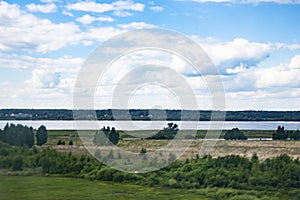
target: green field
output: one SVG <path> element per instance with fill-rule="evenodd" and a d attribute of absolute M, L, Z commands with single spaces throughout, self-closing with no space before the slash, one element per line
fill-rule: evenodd
<path fill-rule="evenodd" d="M 190 200 L 197 199 L 222 199 L 243 200 L 266 199 L 287 199 L 287 196 L 280 196 L 283 194 L 279 191 L 273 192 L 265 192 L 246 190 L 220 189 L 213 189 L 184 190 L 154 187 L 147 187 L 123 183 L 122 184 L 118 183 L 98 181 L 92 181 L 81 179 L 54 177 L 42 177 L 32 176 L 28 177 L 20 176 L 0 176 L 0 200 L 46 200 L 50 199 L 57 200 L 80 200 L 85 199 L 92 200 L 127 199 L 133 199 L 142 200 L 140 199 L 154 200 L 161 199 L 165 200 L 170 199 L 178 199 L 182 200 L 186 199 Z M 292 194 L 289 199 L 293 199 Z"/>
<path fill-rule="evenodd" d="M 81 199 L 144 199 L 148 200 L 155 199 L 198 199 L 233 200 L 272 199 L 279 200 L 283 199 L 300 200 L 299 186 L 300 170 L 299 166 L 300 150 L 300 141 L 281 141 L 275 140 L 271 141 L 257 140 L 220 140 L 214 145 L 209 157 L 197 158 L 199 148 L 206 143 L 200 139 L 204 137 L 206 131 L 198 131 L 197 137 L 178 161 L 161 170 L 145 174 L 134 174 L 119 172 L 104 165 L 100 165 L 98 161 L 92 158 L 85 149 L 76 131 L 72 130 L 48 131 L 48 141 L 45 145 L 32 148 L 11 146 L 0 142 L 0 200 L 10 200 L 20 199 L 24 200 L 47 199 Z M 153 152 L 168 144 L 169 140 L 125 140 L 119 140 L 118 147 L 122 149 L 134 152 L 140 152 L 143 147 L 149 152 Z M 246 136 L 256 138 L 269 138 L 273 131 L 245 131 Z M 152 131 L 131 131 L 128 136 L 122 130 L 120 134 L 122 138 L 134 136 L 148 136 Z M 119 155 L 111 155 L 121 162 L 130 162 L 129 158 L 115 157 Z M 83 137 L 95 135 L 95 131 L 85 131 Z M 184 130 L 182 140 L 191 141 L 183 136 L 191 134 Z M 169 155 L 181 149 L 168 150 Z M 58 145 L 57 141 L 65 141 L 64 145 Z M 149 160 L 150 167 L 155 160 Z M 72 145 L 68 142 L 72 141 Z"/>

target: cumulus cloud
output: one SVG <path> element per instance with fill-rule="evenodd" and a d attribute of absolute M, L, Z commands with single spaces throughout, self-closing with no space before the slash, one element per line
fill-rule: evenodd
<path fill-rule="evenodd" d="M 25 51 L 31 53 L 35 52 L 44 53 L 59 50 L 65 47 L 75 45 L 82 44 L 86 46 L 91 44 L 95 41 L 103 41 L 121 32 L 123 32 L 117 28 L 109 27 L 102 27 L 98 28 L 94 27 L 88 27 L 85 31 L 81 30 L 79 26 L 72 22 L 62 23 L 54 23 L 47 19 L 42 19 L 24 11 L 16 4 L 9 4 L 3 1 L 0 6 L 0 29 L 6 29 L 1 35 L 0 42 L 0 51 Z M 77 20 L 87 24 L 92 22 L 93 20 L 98 21 L 113 21 L 113 19 L 109 17 L 92 17 L 86 14 L 86 16 Z M 146 24 L 131 24 L 134 29 L 134 25 L 138 26 L 146 26 Z"/>
<path fill-rule="evenodd" d="M 128 30 L 137 29 L 151 28 L 155 28 L 156 26 L 152 24 L 148 24 L 144 22 L 132 22 L 128 24 L 118 24 L 117 26 L 120 28 Z"/>
<path fill-rule="evenodd" d="M 54 23 L 47 19 L 41 19 L 23 10 L 16 4 L 9 4 L 3 1 L 0 6 L 0 29 L 5 29 L 5 31 L 0 32 L 0 51 L 25 51 L 30 53 L 34 52 L 45 53 L 58 50 L 68 46 L 82 44 L 85 46 L 91 45 L 96 41 L 103 41 L 113 36 L 126 30 L 145 28 L 151 28 L 156 26 L 142 22 L 133 22 L 129 24 L 121 24 L 116 27 L 89 27 L 83 30 L 73 22 L 61 23 Z M 113 18 L 100 16 L 101 17 L 94 17 L 89 15 L 86 15 L 76 20 L 88 25 L 94 21 L 104 21 L 109 22 L 114 20 Z"/>
<path fill-rule="evenodd" d="M 9 4 L 3 1 L 0 6 L 0 28 L 7 31 L 0 31 L 0 50 L 8 51 L 17 50 L 33 51 L 45 53 L 51 51 L 57 50 L 64 47 L 68 45 L 77 44 L 81 38 L 80 31 L 79 27 L 72 23 L 52 23 L 50 20 L 37 18 L 33 15 L 21 10 L 19 6 L 15 4 Z"/>
<path fill-rule="evenodd" d="M 41 2 L 46 3 L 59 2 L 61 2 L 61 0 L 40 0 Z"/>
<path fill-rule="evenodd" d="M 124 12 L 133 11 L 137 11 L 141 12 L 145 10 L 144 9 L 145 5 L 140 3 L 135 3 L 132 1 L 116 1 L 109 4 L 107 3 L 98 3 L 91 1 L 81 1 L 83 2 L 79 2 L 72 4 L 67 5 L 67 9 L 70 10 L 81 11 L 90 12 L 94 12 L 101 13 L 113 11 L 116 15 L 121 16 L 121 13 Z"/>
<path fill-rule="evenodd" d="M 118 17 L 126 17 L 134 15 L 130 12 L 121 10 L 116 10 L 118 11 L 114 11 L 113 14 Z"/>
<path fill-rule="evenodd" d="M 85 45 L 89 45 L 94 41 L 104 41 L 114 36 L 123 32 L 125 32 L 121 30 L 113 27 L 103 27 L 99 28 L 91 27 L 86 32 L 82 33 L 82 37 L 85 39 L 82 41 L 84 44 Z"/>
<path fill-rule="evenodd" d="M 113 22 L 114 20 L 113 18 L 109 17 L 97 17 L 91 16 L 87 14 L 83 16 L 76 19 L 76 21 L 77 21 L 83 24 L 87 25 L 92 23 L 96 21 L 107 22 Z"/>
<path fill-rule="evenodd" d="M 24 64 L 28 63 L 30 64 L 26 70 L 28 73 L 31 69 L 31 77 L 27 80 L 23 81 L 17 80 L 6 82 L 0 81 L 1 91 L 2 94 L 0 98 L 1 102 L 4 107 L 17 107 L 50 108 L 72 108 L 72 93 L 76 78 L 80 68 L 84 60 L 83 58 L 67 56 L 54 59 L 54 58 L 43 57 L 35 58 L 37 57 L 16 56 L 11 57 L 10 65 L 16 63 L 14 68 L 19 67 L 19 63 L 21 63 L 25 60 Z M 1 58 L 4 54 L 0 54 Z M 9 69 L 1 69 L 4 70 L 11 70 Z M 23 70 L 19 73 L 23 73 Z"/>
<path fill-rule="evenodd" d="M 252 4 L 267 3 L 285 4 L 300 4 L 300 1 L 298 0 L 243 0 L 241 1 L 237 1 L 238 3 L 249 4 L 249 3 Z"/>
<path fill-rule="evenodd" d="M 226 72 L 232 73 L 234 68 L 241 66 L 246 67 L 256 66 L 259 63 L 268 57 L 273 49 L 271 45 L 262 43 L 252 42 L 242 38 L 237 38 L 233 40 L 228 42 L 219 42 L 209 39 L 204 41 L 200 41 L 202 47 L 208 54 L 214 63 L 219 67 L 221 71 Z"/>
<path fill-rule="evenodd" d="M 62 100 L 71 102 L 72 97 L 72 93 L 75 83 L 77 75 L 82 64 L 85 59 L 79 58 L 75 58 L 68 56 L 59 58 L 55 59 L 49 58 L 37 58 L 33 69 L 31 74 L 31 78 L 24 82 L 26 87 L 24 89 L 30 93 L 30 97 L 25 97 L 25 99 L 30 98 L 34 98 L 30 101 L 35 102 L 35 98 L 39 99 L 43 98 L 48 101 L 50 98 L 52 103 L 56 103 L 61 104 L 62 99 L 67 98 L 68 100 Z"/>
<path fill-rule="evenodd" d="M 260 3 L 268 3 L 285 4 L 300 4 L 300 1 L 298 0 L 180 0 L 183 1 L 191 1 L 201 3 L 211 2 L 220 3 L 224 3 L 241 4 L 254 4 L 256 5 Z"/>
<path fill-rule="evenodd" d="M 154 6 L 150 7 L 151 10 L 155 12 L 161 12 L 165 9 L 163 7 L 159 6 Z"/>
<path fill-rule="evenodd" d="M 256 86 L 259 88 L 280 87 L 299 87 L 300 85 L 300 55 L 295 55 L 288 64 L 281 64 L 277 66 L 258 70 L 257 72 L 258 78 L 256 82 Z"/>
<path fill-rule="evenodd" d="M 52 13 L 57 11 L 57 6 L 54 4 L 53 3 L 49 4 L 42 5 L 38 4 L 31 3 L 31 4 L 26 5 L 26 8 L 31 12 L 37 12 L 48 13 Z"/>
<path fill-rule="evenodd" d="M 0 63 L 0 68 L 20 69 L 26 69 L 34 66 L 34 63 L 36 59 L 33 57 L 25 55 L 9 54 L 1 53 L 0 51 L 0 58 L 1 56 Z"/>
<path fill-rule="evenodd" d="M 56 87 L 60 83 L 60 79 L 61 75 L 59 72 L 53 72 L 52 70 L 48 69 L 36 69 L 32 72 L 32 76 L 31 83 L 35 85 L 36 86 L 43 88 L 52 88 Z"/>

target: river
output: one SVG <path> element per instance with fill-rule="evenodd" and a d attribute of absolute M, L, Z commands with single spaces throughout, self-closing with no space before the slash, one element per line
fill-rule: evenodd
<path fill-rule="evenodd" d="M 48 130 L 96 130 L 101 128 L 104 126 L 116 127 L 117 130 L 157 130 L 161 129 L 166 126 L 170 122 L 160 121 L 96 121 L 98 122 L 92 121 L 73 121 L 21 121 L 0 121 L 0 128 L 3 129 L 6 123 L 20 124 L 30 126 L 37 128 L 41 125 L 45 125 Z M 203 121 L 199 122 L 195 121 L 171 121 L 178 124 L 181 130 L 192 130 L 223 129 L 228 130 L 226 129 L 238 128 L 242 130 L 276 130 L 278 126 L 284 126 L 286 130 L 295 130 L 300 129 L 300 122 L 274 121 L 235 121 L 217 122 Z"/>

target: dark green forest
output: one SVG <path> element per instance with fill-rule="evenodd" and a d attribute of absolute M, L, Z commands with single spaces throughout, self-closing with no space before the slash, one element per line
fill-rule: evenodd
<path fill-rule="evenodd" d="M 89 111 L 83 112 L 77 112 L 78 114 L 77 119 L 87 120 L 90 119 L 95 119 L 96 115 L 98 120 L 171 120 L 175 121 L 184 120 L 193 120 L 210 121 L 212 111 L 208 110 L 202 110 L 198 111 L 186 110 L 184 112 L 184 117 L 181 117 L 182 111 L 180 110 L 156 110 L 140 109 L 120 110 L 104 109 L 106 110 L 96 110 L 94 113 Z M 73 120 L 73 114 L 72 110 L 62 109 L 2 109 L 0 112 L 0 120 Z M 226 111 L 226 121 L 300 121 L 300 111 L 250 111 Z M 225 114 L 221 111 L 214 111 L 215 115 L 216 116 L 214 120 L 223 120 L 222 116 Z"/>
<path fill-rule="evenodd" d="M 26 145 L 26 146 L 30 147 L 34 146 L 35 143 L 40 146 L 46 143 L 47 142 L 48 134 L 45 126 L 40 126 L 37 131 L 35 135 L 34 130 L 32 127 L 25 126 L 20 124 L 14 125 L 16 124 L 9 124 L 7 123 L 2 131 L 0 128 L 0 142 L 3 141 L 1 142 L 7 143 L 14 146 L 22 146 Z"/>

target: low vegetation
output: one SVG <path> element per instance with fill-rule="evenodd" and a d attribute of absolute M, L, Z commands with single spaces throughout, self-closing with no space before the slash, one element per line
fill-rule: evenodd
<path fill-rule="evenodd" d="M 175 188 L 190 189 L 212 188 L 216 187 L 221 188 L 231 188 L 245 190 L 286 190 L 299 189 L 300 185 L 300 163 L 298 159 L 294 160 L 287 155 L 283 155 L 260 162 L 255 154 L 249 159 L 235 155 L 216 158 L 208 156 L 201 158 L 183 161 L 176 161 L 167 167 L 159 171 L 143 174 L 134 174 L 117 171 L 102 164 L 93 158 L 85 155 L 77 156 L 70 153 L 66 154 L 60 153 L 54 150 L 48 149 L 39 150 L 35 147 L 31 148 L 25 147 L 13 147 L 7 144 L 0 143 L 0 169 L 11 171 L 12 174 L 29 175 L 33 175 L 37 173 L 44 174 L 50 174 L 95 180 L 119 182 L 132 183 L 148 186 L 155 186 Z M 300 192 L 295 194 L 300 196 Z"/>
<path fill-rule="evenodd" d="M 300 163 L 299 158 L 294 158 L 287 155 L 279 147 L 281 143 L 290 146 L 295 146 L 299 149 L 298 141 L 235 141 L 247 136 L 237 128 L 224 132 L 224 136 L 233 141 L 221 141 L 228 151 L 226 155 L 213 153 L 219 148 L 217 143 L 211 154 L 201 158 L 195 153 L 175 161 L 170 165 L 158 171 L 142 174 L 121 172 L 104 165 L 87 153 L 74 154 L 70 150 L 83 147 L 74 131 L 50 131 L 47 135 L 47 141 L 45 145 L 45 129 L 41 127 L 37 139 L 44 146 L 10 143 L 2 138 L 9 138 L 1 131 L 1 140 L 6 142 L 0 142 L 0 190 L 1 194 L 0 199 L 13 199 L 7 191 L 14 192 L 16 198 L 19 193 L 21 199 L 40 199 L 49 197 L 49 193 L 32 193 L 30 187 L 26 188 L 25 180 L 35 188 L 34 182 L 41 180 L 47 182 L 45 188 L 50 187 L 47 191 L 56 186 L 56 191 L 61 191 L 63 197 L 69 196 L 77 200 L 76 185 L 94 183 L 89 181 L 95 181 L 103 186 L 103 196 L 99 197 L 100 192 L 88 199 L 107 199 L 113 196 L 125 199 L 140 199 L 146 195 L 148 199 L 257 199 L 300 199 Z M 160 140 L 151 139 L 126 141 L 119 140 L 123 133 L 115 130 L 106 128 L 102 129 L 103 135 L 110 141 L 117 141 L 118 146 L 126 150 L 138 144 L 135 151 L 145 156 L 150 152 L 165 145 L 169 142 L 168 138 L 176 135 L 179 130 L 176 124 L 170 124 L 156 135 L 167 137 Z M 255 152 L 264 145 L 276 147 L 280 153 L 276 156 L 262 159 Z M 247 148 L 248 143 L 253 145 L 254 151 L 247 157 L 236 155 L 236 149 Z M 11 125 L 5 130 L 15 130 L 31 130 L 31 138 L 35 131 L 27 127 Z M 280 126 L 274 134 L 287 134 L 289 137 L 297 132 L 286 131 Z M 21 176 L 20 182 L 10 185 L 18 180 L 6 175 Z M 93 188 L 78 196 L 82 198 L 97 188 Z M 191 146 L 199 150 L 199 143 L 204 141 L 198 140 Z M 58 146 L 65 149 L 62 153 L 54 149 Z M 67 185 L 74 189 L 74 193 L 66 190 Z M 132 188 L 133 193 L 125 192 L 124 188 Z M 94 144 L 100 142 L 95 133 Z M 55 181 L 61 182 L 62 186 L 54 185 Z M 155 160 L 149 160 L 149 166 L 155 162 Z M 54 193 L 53 199 L 59 194 Z M 87 134 L 94 134 L 93 130 Z M 228 145 L 232 143 L 232 150 Z M 97 149 L 95 154 L 100 154 Z M 113 184 L 117 187 L 109 187 Z M 60 144 L 56 146 L 58 140 Z M 264 150 L 264 154 L 269 153 Z M 118 160 L 118 155 L 114 155 Z"/>
<path fill-rule="evenodd" d="M 292 200 L 298 197 L 293 195 L 298 193 L 296 191 L 285 192 L 277 191 L 264 191 L 242 190 L 227 188 L 215 188 L 193 189 L 186 190 L 178 189 L 173 189 L 162 187 L 156 187 L 142 186 L 125 183 L 121 183 L 97 181 L 92 181 L 88 180 L 62 177 L 52 177 L 30 176 L 17 177 L 13 176 L 0 176 L 0 200 L 17 199 L 27 200 L 56 199 L 83 200 L 81 199 L 96 200 L 107 200 L 111 199 L 126 200 L 139 200 L 143 199 L 152 200 L 183 200 L 225 200 L 255 200 L 259 199 L 268 200 L 270 199 L 275 200 L 288 199 Z"/>

